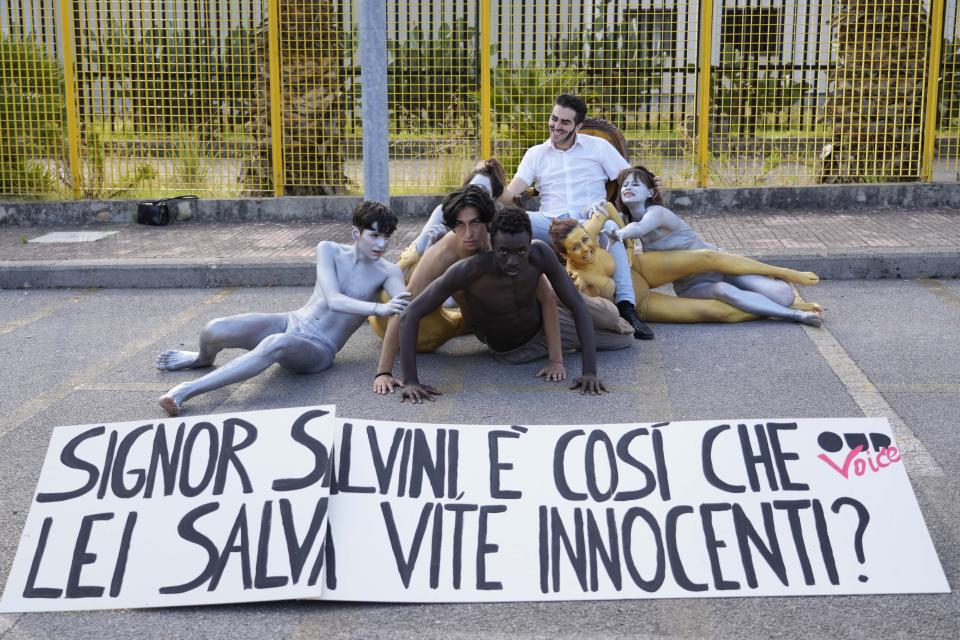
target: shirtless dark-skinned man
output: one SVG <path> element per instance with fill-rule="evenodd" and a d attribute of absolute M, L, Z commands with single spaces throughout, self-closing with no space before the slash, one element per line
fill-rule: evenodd
<path fill-rule="evenodd" d="M 477 337 L 489 347 L 498 361 L 513 363 L 528 362 L 548 355 L 540 310 L 535 294 L 541 275 L 546 275 L 557 296 L 570 311 L 560 310 L 561 337 L 564 349 L 580 349 L 582 353 L 582 375 L 572 381 L 570 388 L 592 396 L 607 392 L 596 372 L 596 349 L 618 349 L 630 347 L 633 342 L 632 335 L 601 331 L 595 332 L 587 307 L 550 247 L 541 241 L 531 241 L 531 227 L 528 215 L 517 207 L 508 207 L 499 212 L 490 226 L 491 251 L 484 251 L 456 263 L 422 292 L 406 309 L 400 319 L 401 364 L 404 382 L 400 399 L 420 403 L 440 393 L 435 388 L 419 381 L 416 362 L 416 342 L 420 320 L 443 303 L 453 292 L 462 291 L 462 308 L 467 311 Z"/>

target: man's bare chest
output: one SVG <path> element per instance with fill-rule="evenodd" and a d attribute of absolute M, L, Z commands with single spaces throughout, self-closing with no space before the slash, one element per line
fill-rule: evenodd
<path fill-rule="evenodd" d="M 340 292 L 349 297 L 362 300 L 372 300 L 383 284 L 384 278 L 383 271 L 375 265 L 359 264 L 344 260 L 338 260 L 336 264 L 337 270 L 337 277 L 340 287 Z"/>
<path fill-rule="evenodd" d="M 465 291 L 467 301 L 473 311 L 485 315 L 512 315 L 521 310 L 529 308 L 536 304 L 536 287 L 538 278 L 488 278 L 476 283 Z"/>

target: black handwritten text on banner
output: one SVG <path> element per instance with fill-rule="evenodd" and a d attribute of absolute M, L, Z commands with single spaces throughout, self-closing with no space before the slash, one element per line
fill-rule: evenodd
<path fill-rule="evenodd" d="M 192 417 L 154 422 L 149 421 L 57 428 L 52 436 L 34 500 L 2 600 L 3 609 L 20 611 L 165 606 L 312 597 L 321 592 L 329 550 L 325 545 L 328 510 L 330 456 L 335 427 L 333 406 Z"/>
<path fill-rule="evenodd" d="M 5 611 L 172 605 L 307 597 L 367 601 L 465 601 L 941 592 L 949 589 L 885 419 L 746 420 L 624 425 L 534 426 L 433 425 L 332 418 L 332 406 L 200 417 L 182 421 L 60 428 L 55 432 L 3 601 Z"/>

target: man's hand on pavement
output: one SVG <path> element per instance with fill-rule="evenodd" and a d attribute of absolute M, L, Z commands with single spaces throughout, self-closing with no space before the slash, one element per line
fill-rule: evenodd
<path fill-rule="evenodd" d="M 400 401 L 403 402 L 408 399 L 413 403 L 418 404 L 422 403 L 424 399 L 433 402 L 434 400 L 433 396 L 442 394 L 438 390 L 429 385 L 424 385 L 417 383 L 406 383 L 402 388 Z"/>
<path fill-rule="evenodd" d="M 605 387 L 598 377 L 594 374 L 586 374 L 574 379 L 569 387 L 570 390 L 580 389 L 581 394 L 594 395 L 600 395 L 607 392 Z"/>

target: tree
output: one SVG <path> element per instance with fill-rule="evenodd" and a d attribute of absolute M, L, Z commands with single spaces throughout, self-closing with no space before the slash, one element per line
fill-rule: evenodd
<path fill-rule="evenodd" d="M 281 3 L 280 52 L 285 195 L 332 195 L 345 191 L 350 181 L 343 173 L 343 128 L 348 82 L 352 82 L 356 72 L 345 65 L 345 59 L 349 51 L 347 34 L 341 29 L 343 4 L 334 0 L 289 0 Z M 252 131 L 257 149 L 244 161 L 242 176 L 245 195 L 264 196 L 273 195 L 269 64 L 267 42 L 267 25 L 264 21 L 257 30 L 258 56 L 260 63 L 259 85 L 253 107 Z"/>

